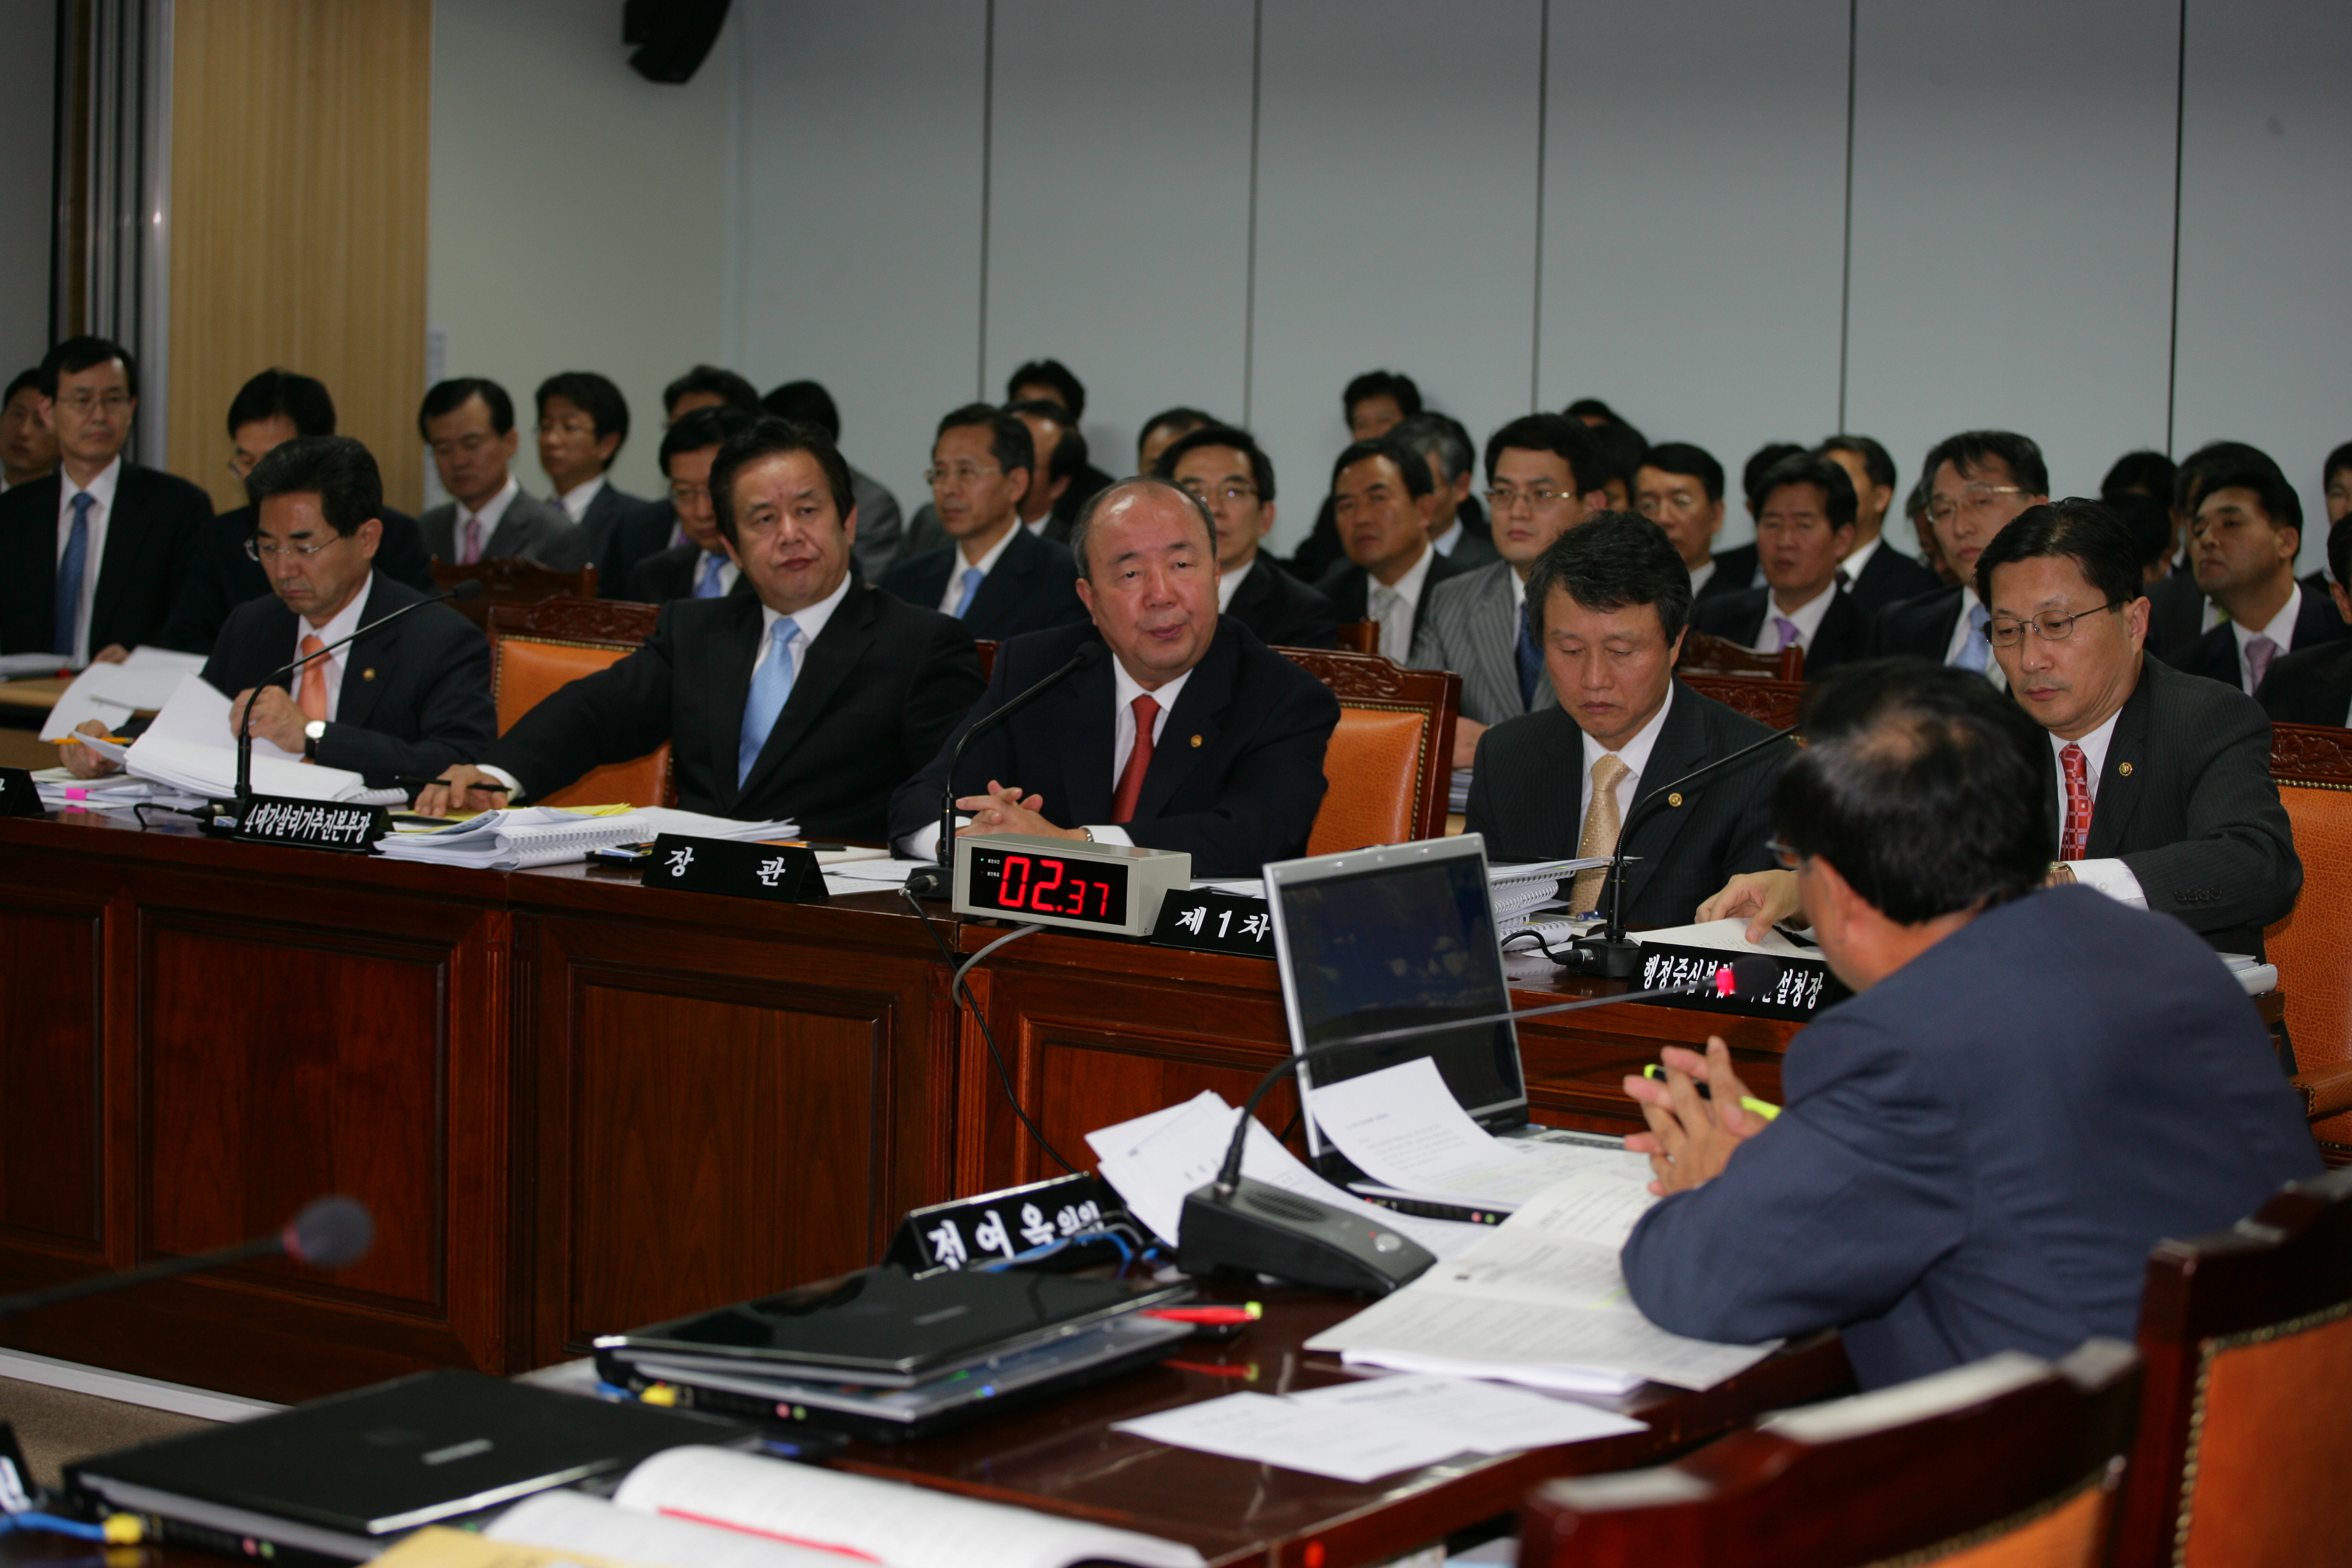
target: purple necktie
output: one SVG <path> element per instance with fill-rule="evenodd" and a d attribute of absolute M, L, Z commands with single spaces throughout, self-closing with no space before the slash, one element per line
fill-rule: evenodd
<path fill-rule="evenodd" d="M 2260 688 L 2273 659 L 2280 651 L 2278 644 L 2267 636 L 2257 635 L 2248 638 L 2244 646 L 2244 652 L 2251 679 L 2247 688 L 2251 692 Z"/>
<path fill-rule="evenodd" d="M 1775 616 L 1773 623 L 1779 634 L 1779 651 L 1784 651 L 1801 640 L 1801 632 L 1796 624 L 1786 616 Z"/>

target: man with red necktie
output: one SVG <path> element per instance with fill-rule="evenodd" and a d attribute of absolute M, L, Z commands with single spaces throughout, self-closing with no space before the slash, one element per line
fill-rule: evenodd
<path fill-rule="evenodd" d="M 1214 525 L 1202 503 L 1171 482 L 1155 479 L 1130 480 L 1098 494 L 1076 519 L 1070 542 L 1090 623 L 1014 637 L 1000 649 L 987 692 L 930 766 L 898 791 L 890 804 L 893 842 L 918 858 L 937 853 L 939 800 L 962 730 L 1062 666 L 1089 642 L 1107 647 L 1110 657 L 1079 671 L 1007 723 L 978 738 L 954 774 L 958 810 L 970 816 L 961 833 L 1019 833 L 1188 851 L 1195 877 L 1254 877 L 1265 862 L 1302 855 L 1324 793 L 1323 755 L 1339 714 L 1332 691 L 1217 610 Z"/>

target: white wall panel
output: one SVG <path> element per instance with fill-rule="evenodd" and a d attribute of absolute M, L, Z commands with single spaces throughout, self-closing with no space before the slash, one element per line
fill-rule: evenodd
<path fill-rule="evenodd" d="M 0 163 L 0 211 L 9 216 L 0 226 L 0 275 L 10 281 L 0 296 L 0 384 L 39 361 L 48 348 L 56 6 L 24 4 L 0 6 L 0 144 L 11 152 Z"/>
<path fill-rule="evenodd" d="M 1252 421 L 1280 468 L 1285 499 L 1276 540 L 1285 549 L 1304 536 L 1327 486 L 1328 464 L 1346 442 L 1339 395 L 1351 375 L 1380 366 L 1412 374 L 1431 405 L 1462 419 L 1480 442 L 1498 424 L 1527 410 L 1532 363 L 1540 0 L 1486 0 L 1475 5 L 1421 0 L 1265 0 Z"/>
<path fill-rule="evenodd" d="M 1689 440 L 1711 451 L 1727 468 L 1726 546 L 1753 536 L 1737 493 L 1741 463 L 1766 441 L 1815 441 L 1836 429 L 1846 128 L 1848 7 L 1846 0 L 1659 0 L 1632 7 L 1600 0 L 1554 0 L 1551 23 L 1539 404 L 1554 410 L 1580 396 L 1602 396 L 1654 441 Z"/>
<path fill-rule="evenodd" d="M 938 416 L 978 393 L 985 6 L 962 0 L 869 0 L 854 5 L 761 0 L 734 7 L 744 51 L 733 245 L 737 247 L 735 364 L 763 390 L 784 380 L 809 376 L 824 383 L 841 405 L 845 455 L 896 492 L 908 515 L 929 497 L 921 477 Z"/>
<path fill-rule="evenodd" d="M 2155 0 L 1874 0 L 1859 8 L 1847 423 L 1886 442 L 1909 484 L 1926 447 L 1950 433 L 1979 426 L 2017 429 L 2042 445 L 2055 494 L 2092 494 L 2107 466 L 2127 448 L 2164 445 L 2169 326 L 2178 10 Z"/>
<path fill-rule="evenodd" d="M 2345 62 L 2352 57 L 2352 9 L 2286 0 L 2194 0 L 2189 7 L 2183 146 L 2178 384 L 2174 434 L 2178 456 L 2216 437 L 2247 440 L 2273 454 L 2302 493 L 2306 515 L 2305 569 L 2324 565 L 2325 522 L 2320 467 L 2327 452 L 2352 436 L 2352 90 L 2346 84 Z"/>
<path fill-rule="evenodd" d="M 1030 358 L 1055 357 L 1071 367 L 1089 391 L 1085 427 L 1097 466 L 1117 476 L 1129 471 L 1140 424 L 1164 407 L 1185 403 L 1238 420 L 1244 398 L 1249 204 L 1253 5 L 1249 0 L 997 0 L 986 369 L 988 395 L 1001 397 L 1005 375 Z"/>

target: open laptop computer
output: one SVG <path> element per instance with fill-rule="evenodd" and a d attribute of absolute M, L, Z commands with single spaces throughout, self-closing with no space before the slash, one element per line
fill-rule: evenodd
<path fill-rule="evenodd" d="M 1493 910 L 1483 837 L 1466 835 L 1272 864 L 1264 870 L 1293 1052 L 1367 1032 L 1504 1013 L 1512 1006 Z M 1492 1135 L 1618 1150 L 1622 1141 L 1608 1135 L 1531 1125 L 1515 1024 L 1503 1020 L 1382 1046 L 1302 1067 L 1297 1074 L 1311 1163 L 1328 1179 L 1406 1212 L 1494 1223 L 1501 1215 L 1447 1205 L 1405 1202 L 1368 1191 L 1365 1175 L 1324 1137 L 1313 1113 L 1315 1088 L 1427 1056 L 1465 1112 Z"/>

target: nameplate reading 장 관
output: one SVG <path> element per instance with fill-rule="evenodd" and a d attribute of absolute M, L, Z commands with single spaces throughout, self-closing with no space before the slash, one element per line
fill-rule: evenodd
<path fill-rule="evenodd" d="M 1230 952 L 1272 959 L 1276 956 L 1269 903 L 1265 900 L 1207 888 L 1171 891 L 1165 898 L 1150 937 L 1154 944 L 1215 952 Z"/>
<path fill-rule="evenodd" d="M 641 885 L 790 902 L 823 900 L 829 893 L 816 854 L 808 847 L 661 834 L 642 875 Z"/>
<path fill-rule="evenodd" d="M 234 837 L 242 841 L 278 844 L 362 854 L 372 853 L 374 844 L 391 831 L 383 807 L 257 795 L 244 808 Z"/>

